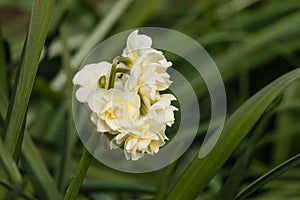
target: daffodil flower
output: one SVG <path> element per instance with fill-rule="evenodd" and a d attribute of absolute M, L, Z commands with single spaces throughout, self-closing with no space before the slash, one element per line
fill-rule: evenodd
<path fill-rule="evenodd" d="M 88 100 L 88 106 L 95 114 L 92 119 L 97 126 L 97 131 L 102 132 L 109 132 L 113 134 L 117 131 L 122 132 L 129 127 L 136 121 L 139 116 L 140 112 L 140 97 L 136 93 L 130 92 L 124 92 L 120 90 L 116 89 L 112 89 L 106 90 L 107 89 L 98 88 Z"/>
<path fill-rule="evenodd" d="M 127 160 L 137 160 L 143 157 L 146 153 L 152 155 L 158 152 L 160 147 L 164 145 L 166 139 L 169 139 L 164 135 L 166 126 L 164 125 L 158 124 L 154 121 L 147 117 L 143 117 L 129 128 L 128 130 L 124 132 L 119 134 L 112 140 L 110 145 L 112 149 L 119 148 L 124 142 L 124 153 Z"/>
<path fill-rule="evenodd" d="M 149 110 L 148 114 L 151 119 L 156 121 L 158 123 L 162 123 L 167 125 L 170 127 L 171 127 L 175 120 L 174 115 L 174 111 L 178 111 L 178 108 L 175 107 L 171 105 L 171 101 L 173 101 L 177 99 L 171 94 L 162 94 L 161 97 L 161 99 L 153 104 L 149 109 Z"/>
<path fill-rule="evenodd" d="M 165 134 L 166 127 L 171 126 L 175 122 L 174 113 L 178 109 L 170 104 L 177 99 L 171 94 L 160 94 L 160 92 L 169 88 L 172 82 L 166 70 L 173 64 L 165 58 L 162 52 L 152 48 L 152 40 L 148 35 L 140 34 L 136 30 L 131 33 L 127 40 L 127 45 L 123 51 L 122 55 L 115 58 L 112 63 L 106 62 L 101 62 L 84 66 L 73 78 L 73 83 L 79 86 L 76 92 L 76 99 L 80 102 L 88 106 L 91 111 L 91 120 L 96 126 L 98 132 L 111 134 L 116 136 L 110 142 L 111 149 L 123 147 L 126 159 L 137 160 L 141 158 L 146 154 L 156 154 L 168 138 Z"/>
<path fill-rule="evenodd" d="M 164 56 L 157 53 L 153 52 L 142 56 L 136 59 L 130 71 L 130 76 L 127 81 L 125 85 L 126 89 L 130 91 L 137 91 L 147 108 L 151 107 L 151 103 L 152 103 L 160 99 L 159 91 L 165 90 L 171 85 L 172 81 L 170 81 L 170 75 L 166 72 L 167 68 L 173 64 L 171 62 L 167 62 Z"/>

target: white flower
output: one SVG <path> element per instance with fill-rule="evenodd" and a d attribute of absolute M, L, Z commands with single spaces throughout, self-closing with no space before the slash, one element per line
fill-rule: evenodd
<path fill-rule="evenodd" d="M 80 86 L 76 92 L 76 99 L 90 108 L 91 112 L 91 120 L 96 126 L 98 132 L 105 132 L 115 135 L 110 144 L 111 149 L 122 147 L 123 148 L 126 159 L 137 160 L 141 158 L 146 154 L 156 154 L 168 138 L 165 134 L 167 126 L 171 127 L 175 120 L 173 112 L 179 110 L 171 105 L 171 101 L 177 100 L 173 94 L 160 94 L 160 92 L 168 89 L 172 82 L 167 70 L 173 63 L 168 62 L 162 52 L 152 48 L 152 40 L 149 36 L 142 34 L 138 34 L 138 30 L 131 33 L 128 37 L 126 47 L 123 51 L 122 56 L 118 57 L 113 61 L 114 65 L 117 63 L 118 72 L 115 76 L 114 85 L 109 84 L 111 76 L 112 64 L 108 62 L 101 62 L 84 66 L 73 78 L 73 84 Z"/>
<path fill-rule="evenodd" d="M 136 93 L 132 92 L 124 92 L 120 90 L 116 89 L 111 89 L 107 90 L 100 88 L 95 90 L 95 92 L 90 97 L 88 101 L 88 105 L 95 114 L 92 118 L 92 120 L 97 126 L 97 131 L 102 132 L 109 132 L 115 135 L 116 131 L 121 132 L 131 126 L 137 119 L 139 115 L 140 103 L 140 98 Z M 95 115 L 98 117 L 95 119 Z"/>
<path fill-rule="evenodd" d="M 95 90 L 95 89 L 99 88 L 99 78 L 102 76 L 106 76 L 108 79 L 110 73 L 111 63 L 107 62 L 100 62 L 96 64 L 89 64 L 85 66 L 79 71 L 76 73 L 73 79 L 73 84 L 75 85 L 79 85 L 80 87 L 76 92 L 76 97 L 79 102 L 87 102 L 89 97 Z M 108 83 L 108 80 L 105 82 Z"/>
<path fill-rule="evenodd" d="M 152 155 L 158 152 L 160 147 L 165 144 L 164 140 L 169 139 L 164 135 L 166 126 L 164 125 L 157 124 L 153 121 L 147 117 L 143 117 L 132 126 L 125 132 L 119 134 L 111 141 L 110 145 L 112 149 L 118 148 L 124 144 L 124 153 L 127 160 L 131 159 L 133 160 L 137 160 L 143 157 L 147 153 Z"/>
<path fill-rule="evenodd" d="M 133 62 L 139 57 L 145 54 L 147 54 L 151 52 L 158 52 L 158 51 L 150 47 L 152 46 L 152 40 L 149 36 L 142 34 L 138 34 L 138 30 L 136 30 L 131 33 L 130 34 L 127 39 L 127 45 L 123 52 L 122 56 L 127 57 L 129 57 L 132 61 Z"/>
<path fill-rule="evenodd" d="M 149 109 L 148 114 L 151 119 L 156 121 L 158 123 L 162 123 L 167 125 L 170 127 L 171 127 L 175 120 L 174 115 L 174 111 L 178 111 L 178 108 L 175 107 L 171 105 L 171 101 L 176 100 L 176 98 L 171 94 L 162 94 L 161 97 L 161 99 L 153 104 Z"/>
<path fill-rule="evenodd" d="M 149 108 L 151 104 L 159 99 L 159 91 L 162 91 L 166 89 L 171 85 L 172 81 L 169 80 L 170 76 L 167 72 L 167 68 L 173 64 L 171 62 L 167 62 L 164 56 L 160 54 L 152 52 L 148 54 L 138 57 L 134 63 L 130 71 L 130 76 L 126 84 L 126 89 L 130 91 L 138 91 L 138 92 L 147 108 Z"/>

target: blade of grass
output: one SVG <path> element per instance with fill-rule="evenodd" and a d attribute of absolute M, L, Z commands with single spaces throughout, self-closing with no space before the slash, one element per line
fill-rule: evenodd
<path fill-rule="evenodd" d="M 6 116 L 9 103 L 8 98 L 7 100 L 7 96 L 4 91 L 5 90 L 2 90 L 0 89 L 0 114 L 2 119 L 5 119 Z M 3 136 L 2 133 L 1 136 Z"/>
<path fill-rule="evenodd" d="M 131 8 L 130 7 L 130 12 L 126 12 L 124 16 L 120 21 L 120 25 L 115 32 L 118 33 L 122 31 L 138 27 L 144 24 L 146 20 L 152 19 L 149 16 L 153 16 L 153 12 L 157 7 L 161 5 L 162 1 L 160 0 L 154 0 L 150 1 L 146 0 L 141 0 L 139 1 L 135 1 Z"/>
<path fill-rule="evenodd" d="M 4 173 L 7 173 L 5 174 L 4 175 L 2 170 L 0 175 L 4 176 L 2 180 L 6 180 L 6 175 L 12 182 L 14 187 L 8 187 L 10 186 L 9 184 L 7 188 L 4 184 L 5 188 L 11 189 L 12 193 L 12 194 L 19 195 L 23 196 L 25 198 L 23 193 L 21 192 L 23 187 L 23 183 L 21 174 L 16 163 L 8 151 L 5 145 L 2 140 L 2 138 L 0 138 L 0 153 L 1 151 L 0 158 L 0 164 L 4 167 L 0 170 L 4 169 Z M 2 98 L 2 105 L 6 108 L 7 108 L 9 103 L 6 95 L 1 92 L 4 92 L 0 90 Z M 4 188 L 1 188 L 1 198 L 5 198 L 7 191 L 4 191 Z M 6 114 L 6 110 L 0 110 L 0 116 L 4 118 Z"/>
<path fill-rule="evenodd" d="M 271 118 L 275 112 L 271 112 L 266 114 L 258 125 L 255 129 L 255 130 L 252 137 L 246 143 L 244 148 L 246 148 L 243 153 L 235 164 L 228 179 L 222 189 L 219 193 L 218 198 L 220 200 L 231 200 L 235 197 L 238 190 L 238 188 L 244 177 L 253 154 L 257 147 L 259 139 L 264 131 L 266 126 Z"/>
<path fill-rule="evenodd" d="M 164 200 L 166 195 L 169 188 L 170 182 L 175 169 L 177 164 L 177 162 L 173 162 L 173 163 L 168 166 L 168 167 L 164 169 L 161 179 L 158 185 L 156 193 L 155 200 Z"/>
<path fill-rule="evenodd" d="M 108 32 L 116 22 L 133 0 L 119 0 L 113 5 L 111 9 L 106 16 L 97 26 L 93 32 L 88 38 L 87 40 L 79 50 L 73 57 L 71 60 L 72 60 L 72 67 L 77 68 L 78 68 L 81 63 L 83 60 L 87 55 L 95 46 L 99 41 L 103 39 Z"/>
<path fill-rule="evenodd" d="M 75 55 L 71 57 L 71 67 L 75 69 L 79 67 L 81 63 L 88 54 L 95 46 L 97 43 L 101 41 L 117 21 L 122 15 L 133 0 L 119 0 L 113 5 L 111 9 L 102 21 L 98 24 L 94 30 L 89 36 L 81 47 L 76 53 Z M 59 73 L 51 84 L 52 88 L 56 89 L 57 90 L 61 89 L 65 83 L 66 79 L 66 75 L 63 70 L 59 72 Z"/>
<path fill-rule="evenodd" d="M 231 48 L 224 53 L 220 56 L 216 58 L 216 63 L 219 69 L 221 74 L 224 81 L 228 81 L 237 76 L 238 70 L 237 70 L 241 65 L 245 66 L 245 70 L 251 70 L 263 66 L 258 64 L 253 64 L 253 62 L 256 62 L 258 56 L 264 60 L 268 59 L 272 56 L 277 55 L 273 52 L 274 50 L 274 46 L 269 44 L 277 44 L 276 40 L 277 41 L 290 38 L 287 36 L 296 34 L 300 32 L 300 26 L 296 26 L 295 22 L 299 21 L 300 17 L 300 12 L 298 11 L 290 14 L 252 34 L 249 34 L 244 37 L 244 41 L 248 41 L 239 46 L 239 51 L 240 52 L 236 53 L 236 47 Z M 202 82 L 201 78 L 196 78 L 191 80 L 191 84 L 195 85 L 196 90 L 201 94 L 205 91 L 205 87 L 198 83 Z M 203 43 L 207 42 L 201 36 L 200 41 Z M 249 60 L 252 60 L 251 64 L 249 66 Z M 273 55 L 268 54 L 270 51 Z M 261 56 L 261 54 L 265 54 L 265 56 Z M 188 50 L 193 52 L 193 49 Z M 292 42 L 294 43 L 294 39 Z"/>
<path fill-rule="evenodd" d="M 243 139 L 249 132 L 269 106 L 274 100 L 287 86 L 300 77 L 300 69 L 296 69 L 274 81 L 246 101 L 242 106 L 237 109 L 225 123 L 221 136 L 218 142 L 211 152 L 201 160 L 196 156 L 181 176 L 178 181 L 173 187 L 170 192 L 167 199 L 173 200 L 180 199 L 194 199 L 197 195 L 208 183 L 229 157 L 234 150 Z M 201 147 L 205 149 L 210 142 L 209 141 Z M 211 139 L 215 139 L 212 136 Z"/>
<path fill-rule="evenodd" d="M 0 90 L 4 90 L 2 91 L 7 94 L 8 90 L 7 85 L 7 71 L 6 58 L 4 44 L 4 40 L 3 38 L 1 24 L 0 27 Z"/>
<path fill-rule="evenodd" d="M 29 28 L 28 37 L 24 55 L 22 62 L 14 88 L 12 101 L 10 102 L 9 107 L 8 115 L 5 124 L 5 140 L 7 144 L 8 149 L 15 159 L 18 157 L 20 152 L 17 152 L 17 145 L 22 143 L 21 131 L 26 112 L 34 81 L 38 66 L 38 64 L 42 49 L 45 41 L 52 12 L 54 8 L 55 0 L 36 0 L 34 2 Z"/>
<path fill-rule="evenodd" d="M 22 148 L 22 154 L 21 159 L 24 166 L 26 170 L 27 171 L 33 185 L 40 198 L 47 200 L 57 200 L 62 199 L 62 198 L 58 191 L 57 191 L 55 183 L 53 179 L 50 175 L 42 159 L 39 154 L 37 149 L 31 139 L 29 134 L 25 132 L 24 139 L 24 140 Z"/>
<path fill-rule="evenodd" d="M 8 176 L 8 177 L 14 184 L 18 185 L 22 183 L 22 177 L 17 165 L 7 150 L 5 145 L 2 140 L 1 138 L 0 141 L 0 163 Z"/>
<path fill-rule="evenodd" d="M 274 164 L 278 164 L 284 161 L 289 158 L 289 154 L 290 155 L 298 152 L 292 152 L 293 143 L 298 140 L 298 138 L 294 136 L 285 137 L 285 139 L 283 140 L 278 140 L 278 141 L 274 143 L 273 149 L 274 153 L 273 158 L 273 162 Z M 284 112 L 277 116 L 276 121 L 276 126 L 278 130 L 278 134 L 283 135 L 281 134 L 286 135 L 285 132 L 290 128 L 295 126 L 295 124 L 298 124 L 299 120 L 299 111 L 297 114 L 297 110 L 288 110 Z M 300 99 L 299 92 L 300 86 L 300 82 L 296 82 L 293 84 L 283 93 L 282 102 L 283 103 L 287 101 L 293 100 L 298 101 L 298 105 L 300 105 L 299 101 Z"/>
<path fill-rule="evenodd" d="M 12 184 L 5 179 L 1 177 L 0 178 L 0 185 L 1 185 L 8 189 L 13 189 L 16 187 L 14 186 L 16 185 Z M 33 195 L 25 192 L 21 193 L 18 195 L 24 199 L 29 200 L 37 200 Z"/>
<path fill-rule="evenodd" d="M 73 87 L 72 82 L 72 78 L 73 74 L 71 69 L 70 60 L 70 53 L 69 48 L 66 42 L 66 36 L 62 27 L 60 30 L 60 35 L 62 40 L 63 46 L 63 63 L 64 69 L 67 75 L 67 84 L 66 89 L 65 98 L 67 102 L 67 130 L 64 135 L 64 139 L 63 152 L 61 158 L 58 175 L 57 181 L 58 187 L 61 192 L 65 190 L 66 183 L 67 177 L 67 171 L 71 158 L 71 151 L 73 148 L 72 140 L 71 137 L 72 133 L 76 132 L 73 122 L 72 103 L 72 89 Z"/>
<path fill-rule="evenodd" d="M 150 186 L 145 186 L 138 184 L 128 183 L 128 184 L 112 182 L 106 182 L 104 183 L 100 181 L 85 181 L 82 185 L 82 189 L 81 187 L 82 192 L 89 193 L 93 192 L 106 191 L 104 192 L 110 191 L 121 192 L 119 191 L 134 192 L 147 193 L 151 194 L 155 193 L 155 188 Z"/>
<path fill-rule="evenodd" d="M 287 171 L 291 168 L 296 166 L 300 164 L 300 154 L 298 154 L 288 160 L 277 166 L 262 176 L 257 179 L 240 192 L 236 197 L 237 200 L 242 200 L 263 186 L 267 183 L 279 176 Z"/>
<path fill-rule="evenodd" d="M 22 159 L 23 161 L 24 166 L 28 171 L 29 169 L 29 176 L 33 183 L 35 187 L 35 190 L 39 193 L 41 197 L 48 199 L 54 198 L 52 199 L 59 199 L 58 193 L 55 186 L 54 182 L 51 177 L 37 151 L 36 150 L 35 152 L 36 148 L 31 141 L 30 137 L 27 132 L 26 134 L 25 132 L 25 138 L 28 138 L 28 142 L 26 142 L 27 140 L 23 143 L 23 151 L 22 151 L 24 159 Z M 3 102 L 5 107 L 8 105 L 8 101 L 6 95 Z M 3 115 L 6 113 L 1 112 L 0 114 Z"/>

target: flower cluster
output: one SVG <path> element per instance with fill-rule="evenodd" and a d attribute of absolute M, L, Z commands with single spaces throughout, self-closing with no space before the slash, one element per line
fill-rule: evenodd
<path fill-rule="evenodd" d="M 110 143 L 110 149 L 123 147 L 126 159 L 137 160 L 142 157 L 147 153 L 152 155 L 158 152 L 160 147 L 163 146 L 168 138 L 165 134 L 166 127 L 171 126 L 174 122 L 174 111 L 179 110 L 171 105 L 171 101 L 177 100 L 172 94 L 161 94 L 160 92 L 168 89 L 171 84 L 170 77 L 166 70 L 173 64 L 167 61 L 162 52 L 152 48 L 152 40 L 148 35 L 140 34 L 135 30 L 127 37 L 127 44 L 121 56 L 114 59 L 113 63 L 103 62 L 84 66 L 73 78 L 73 83 L 79 86 L 76 92 L 76 98 L 79 102 L 84 103 L 92 110 L 91 120 L 96 126 L 98 132 L 107 133 L 114 136 Z"/>

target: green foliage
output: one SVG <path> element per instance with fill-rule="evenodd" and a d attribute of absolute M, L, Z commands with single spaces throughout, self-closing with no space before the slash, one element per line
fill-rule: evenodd
<path fill-rule="evenodd" d="M 253 199 L 296 199 L 299 195 L 300 175 L 295 167 L 300 165 L 299 152 L 300 128 L 298 123 L 300 116 L 300 72 L 299 68 L 300 64 L 300 2 L 292 0 L 281 1 L 233 0 L 219 1 L 141 0 L 137 1 L 129 0 L 108 1 L 70 0 L 36 0 L 32 1 L 0 0 L 0 7 L 0 136 L 0 199 L 12 199 L 16 197 L 23 199 L 76 199 L 117 199 L 244 199 L 249 196 Z M 220 139 L 212 152 L 202 159 L 198 159 L 199 144 L 202 140 L 210 119 L 210 107 L 204 83 L 186 65 L 186 61 L 177 58 L 172 60 L 174 67 L 184 74 L 193 77 L 190 82 L 199 97 L 201 112 L 201 121 L 196 140 L 186 153 L 176 162 L 162 170 L 143 174 L 131 174 L 113 170 L 92 159 L 84 149 L 73 124 L 72 103 L 72 78 L 76 70 L 91 50 L 102 40 L 121 31 L 144 26 L 153 26 L 175 29 L 194 38 L 208 51 L 218 67 L 226 87 L 228 116 Z M 83 162 L 92 163 L 90 167 L 74 170 L 78 164 Z M 72 182 L 66 197 L 66 191 L 74 174 L 79 174 L 79 178 Z M 83 151 L 86 157 L 80 160 Z"/>

